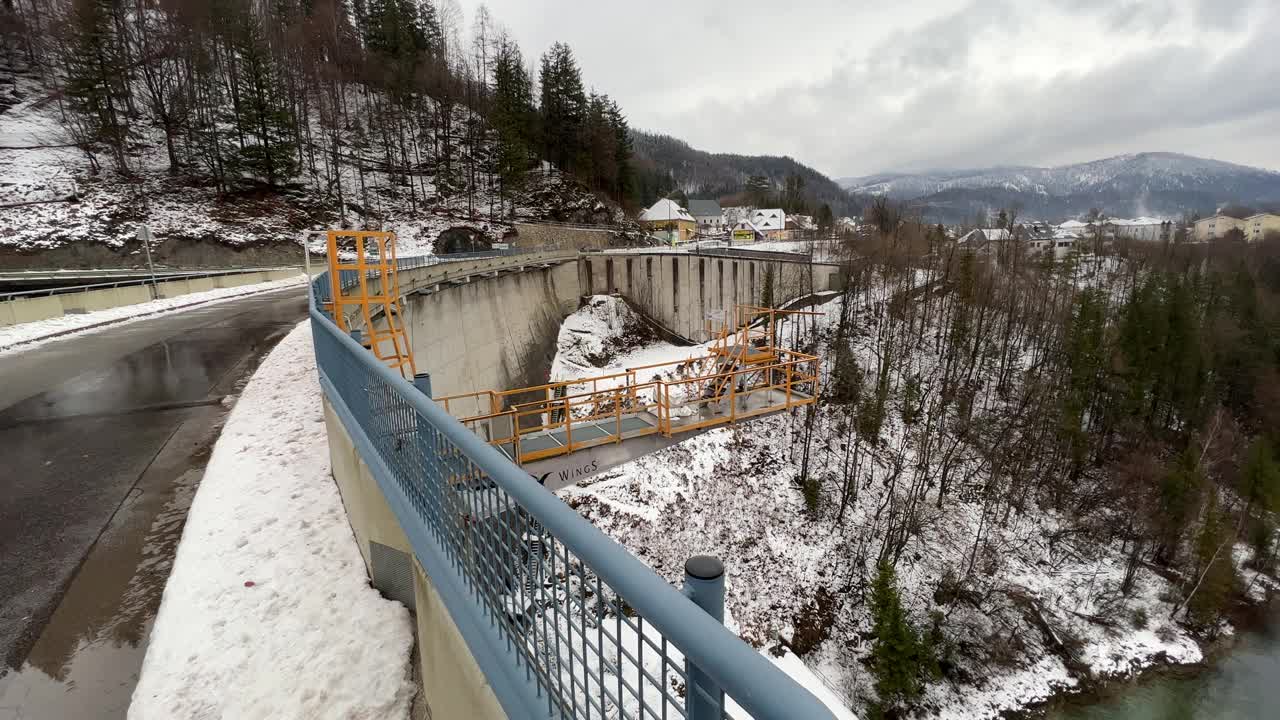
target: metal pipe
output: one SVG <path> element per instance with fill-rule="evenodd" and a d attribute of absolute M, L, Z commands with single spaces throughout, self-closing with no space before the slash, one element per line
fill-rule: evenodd
<path fill-rule="evenodd" d="M 697 555 L 688 559 L 685 564 L 685 575 L 682 593 L 718 623 L 723 624 L 725 584 L 723 563 L 717 556 Z M 686 673 L 689 689 L 686 707 L 689 720 L 722 720 L 724 713 L 724 691 L 695 663 L 686 658 Z"/>

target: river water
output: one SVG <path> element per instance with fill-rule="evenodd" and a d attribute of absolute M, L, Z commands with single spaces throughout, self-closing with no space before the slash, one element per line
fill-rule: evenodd
<path fill-rule="evenodd" d="M 1182 676 L 1172 673 L 1134 684 L 1116 696 L 1087 706 L 1052 711 L 1046 716 L 1051 720 L 1273 720 L 1280 718 L 1280 617 L 1276 617 L 1267 630 L 1242 637 L 1235 647 L 1212 668 L 1198 674 Z"/>

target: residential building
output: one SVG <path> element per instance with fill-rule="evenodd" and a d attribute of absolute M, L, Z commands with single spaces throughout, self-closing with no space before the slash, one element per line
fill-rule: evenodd
<path fill-rule="evenodd" d="M 1056 227 L 1058 232 L 1073 234 L 1079 237 L 1092 234 L 1096 229 L 1094 224 L 1072 219 L 1059 224 Z"/>
<path fill-rule="evenodd" d="M 782 240 L 789 239 L 789 234 L 786 223 L 787 217 L 785 212 L 781 209 L 763 209 L 754 211 L 749 221 L 757 228 L 764 233 L 768 240 Z"/>
<path fill-rule="evenodd" d="M 1007 229 L 983 228 L 972 230 L 957 239 L 956 244 L 962 250 L 980 257 L 987 258 L 999 254 L 999 246 L 1008 240 L 1011 236 Z"/>
<path fill-rule="evenodd" d="M 1269 233 L 1280 234 L 1280 215 L 1272 213 L 1259 213 L 1245 219 L 1243 229 L 1247 242 L 1259 242 Z"/>
<path fill-rule="evenodd" d="M 720 235 L 726 232 L 728 225 L 725 215 L 718 202 L 714 200 L 690 199 L 688 211 L 696 220 L 698 233 L 704 235 Z"/>
<path fill-rule="evenodd" d="M 766 240 L 766 234 L 762 231 L 749 220 L 743 220 L 731 226 L 731 243 L 749 243 Z"/>
<path fill-rule="evenodd" d="M 691 214 L 676 202 L 664 198 L 657 201 L 640 215 L 639 222 L 649 228 L 651 235 L 671 244 L 690 240 L 697 231 L 697 221 Z"/>
<path fill-rule="evenodd" d="M 1118 238 L 1125 238 L 1145 242 L 1162 242 L 1171 239 L 1174 228 L 1172 222 L 1150 217 L 1141 217 L 1133 220 L 1121 219 L 1114 219 L 1108 220 L 1110 234 Z"/>
<path fill-rule="evenodd" d="M 1202 219 L 1196 222 L 1194 232 L 1195 240 L 1202 242 L 1223 237 L 1232 229 L 1239 229 L 1244 233 L 1247 223 L 1243 220 L 1228 216 L 1218 214 L 1207 218 Z"/>

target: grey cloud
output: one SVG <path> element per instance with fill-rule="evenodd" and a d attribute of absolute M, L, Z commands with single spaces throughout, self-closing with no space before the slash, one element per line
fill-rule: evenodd
<path fill-rule="evenodd" d="M 1255 32 L 1248 42 L 1214 62 L 1210 53 L 1172 37 L 1167 44 L 1104 57 L 1089 72 L 1064 72 L 1034 85 L 989 77 L 970 77 L 962 60 L 972 33 L 994 17 L 972 5 L 958 14 L 929 23 L 929 32 L 896 34 L 871 54 L 883 59 L 864 65 L 853 62 L 832 71 L 821 81 L 779 89 L 738 115 L 753 128 L 745 134 L 754 152 L 788 153 L 834 174 L 861 174 L 879 170 L 1014 163 L 1041 164 L 1056 159 L 1084 160 L 1089 149 L 1204 151 L 1203 140 L 1213 126 L 1239 125 L 1258 115 L 1280 113 L 1280 94 L 1274 91 L 1275 78 L 1280 77 L 1280 56 L 1264 32 Z M 673 132 L 681 125 L 700 127 L 693 141 L 714 136 L 717 150 L 737 131 L 692 116 L 725 118 L 732 109 L 718 104 L 704 105 L 698 112 L 672 119 Z M 932 37 L 937 47 L 951 48 L 952 58 L 927 56 L 921 62 L 898 62 L 918 51 L 909 38 Z M 1280 165 L 1280 150 L 1259 142 L 1255 158 L 1224 158 L 1252 164 Z M 911 96 L 897 113 L 879 110 L 875 99 L 897 93 L 908 86 Z M 1195 147 L 1146 147 L 1144 139 L 1182 136 Z M 815 115 L 793 109 L 809 103 L 820 109 Z M 949 27 L 955 31 L 942 39 L 934 32 Z M 1002 21 L 1018 23 L 1012 15 Z"/>
<path fill-rule="evenodd" d="M 587 81 L 620 101 L 636 127 L 671 134 L 709 151 L 789 155 L 835 176 L 886 170 L 1002 164 L 1050 164 L 1149 149 L 1187 152 L 1280 169 L 1280 143 L 1274 139 L 1280 113 L 1280 57 L 1268 32 L 1280 23 L 1280 0 L 947 0 L 945 10 L 922 0 L 899 0 L 890 4 L 836 0 L 793 0 L 783 5 L 765 0 L 744 0 L 730 5 L 692 0 L 654 0 L 644 11 L 591 0 L 558 0 L 554 16 L 517 0 L 489 0 L 496 16 L 510 21 L 528 56 L 535 57 L 554 39 L 567 40 L 579 54 Z M 664 18 L 662 34 L 640 31 L 645 18 Z"/>

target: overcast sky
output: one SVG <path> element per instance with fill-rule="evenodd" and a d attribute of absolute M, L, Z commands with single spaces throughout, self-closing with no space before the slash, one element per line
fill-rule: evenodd
<path fill-rule="evenodd" d="M 519 42 L 527 58 L 535 58 L 556 40 L 569 43 L 589 84 L 620 102 L 633 127 L 670 134 L 708 151 L 790 155 L 836 178 L 884 171 L 1014 164 L 1055 165 L 1144 150 L 1174 151 L 1275 169 L 1280 162 L 1280 0 L 803 0 L 643 0 L 486 0 L 491 12 Z M 469 21 L 480 0 L 458 0 Z"/>

